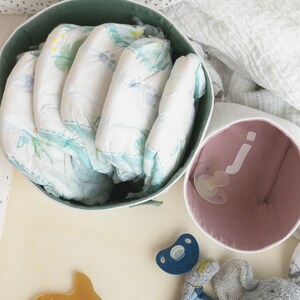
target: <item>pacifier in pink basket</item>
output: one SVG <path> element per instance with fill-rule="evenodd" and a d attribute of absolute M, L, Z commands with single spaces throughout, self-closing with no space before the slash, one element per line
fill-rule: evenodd
<path fill-rule="evenodd" d="M 202 162 L 197 165 L 194 175 L 194 185 L 197 192 L 202 198 L 212 203 L 217 204 L 225 204 L 228 200 L 227 194 L 225 192 L 222 188 L 228 185 L 229 181 L 229 175 L 237 174 L 240 170 L 248 154 L 252 147 L 251 142 L 255 141 L 256 137 L 256 132 L 248 131 L 246 138 L 248 142 L 242 144 L 234 159 L 233 163 L 226 167 L 225 171 L 221 170 L 214 170 L 212 162 L 208 161 Z"/>
<path fill-rule="evenodd" d="M 197 192 L 203 199 L 212 203 L 217 204 L 223 204 L 227 202 L 228 198 L 225 192 L 222 188 L 228 185 L 229 181 L 229 176 L 224 170 L 219 170 L 215 171 L 211 162 L 202 162 L 197 165 L 196 170 L 194 174 L 194 185 Z"/>

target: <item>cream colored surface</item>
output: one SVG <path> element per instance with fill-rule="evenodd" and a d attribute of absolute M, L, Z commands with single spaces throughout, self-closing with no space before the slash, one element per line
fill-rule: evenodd
<path fill-rule="evenodd" d="M 173 243 L 180 234 L 187 232 L 195 236 L 200 246 L 201 256 L 209 256 L 221 261 L 233 258 L 247 259 L 253 266 L 255 276 L 259 278 L 276 276 L 287 278 L 289 261 L 297 242 L 293 237 L 273 249 L 257 254 L 239 254 L 222 248 L 199 231 L 189 216 L 184 203 L 181 180 L 165 195 L 159 199 L 165 202 L 161 207 L 143 206 L 105 211 L 87 211 L 70 208 L 47 198 L 19 173 L 15 170 L 0 249 L 0 300 L 30 300 L 37 294 L 48 291 L 67 292 L 71 290 L 74 270 L 86 273 L 92 281 L 96 292 L 105 300 L 134 300 L 138 299 L 149 300 L 179 300 L 184 276 L 174 276 L 166 274 L 156 265 L 155 258 L 157 252 Z M 0 16 L 0 43 L 3 44 L 11 30 L 27 18 L 20 16 Z M 211 285 L 204 287 L 212 296 Z"/>
<path fill-rule="evenodd" d="M 159 199 L 165 201 L 161 207 L 143 206 L 105 211 L 87 211 L 70 208 L 49 199 L 32 186 L 19 172 L 15 171 L 0 250 L 0 299 L 11 300 L 26 300 L 43 291 L 66 292 L 71 289 L 73 272 L 78 271 L 86 273 L 92 281 L 96 292 L 105 300 L 135 299 L 152 300 L 180 300 L 180 292 L 183 282 L 183 277 L 169 275 L 160 270 L 155 261 L 156 253 L 174 242 L 180 234 L 187 232 L 195 236 L 200 246 L 201 256 L 209 256 L 222 261 L 235 257 L 247 259 L 253 265 L 254 273 L 258 278 L 277 276 L 286 278 L 292 253 L 297 244 L 296 240 L 291 238 L 276 248 L 257 254 L 239 254 L 225 249 L 213 242 L 197 229 L 186 210 L 183 197 L 181 180 L 164 196 Z M 212 292 L 209 284 L 205 290 Z"/>

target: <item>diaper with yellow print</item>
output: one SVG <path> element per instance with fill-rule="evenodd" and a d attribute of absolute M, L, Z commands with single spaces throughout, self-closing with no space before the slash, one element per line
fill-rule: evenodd
<path fill-rule="evenodd" d="M 78 49 L 87 37 L 93 28 L 89 26 L 87 27 L 68 24 L 62 24 L 55 28 L 50 34 L 46 40 L 36 65 L 34 91 L 33 97 L 34 111 L 34 116 L 37 128 L 40 135 L 48 140 L 50 144 L 57 146 L 67 154 L 72 155 L 79 156 L 86 167 L 91 167 L 87 153 L 79 136 L 66 128 L 63 123 L 60 114 L 61 98 L 65 81 Z M 105 174 L 110 170 L 103 170 Z"/>
<path fill-rule="evenodd" d="M 38 59 L 39 51 L 24 53 L 12 71 L 8 79 L 1 105 L 0 114 L 0 126 L 1 130 L 0 139 L 0 146 L 8 160 L 32 181 L 41 186 L 51 195 L 58 198 L 62 197 L 70 200 L 81 201 L 87 205 L 102 204 L 109 198 L 112 186 L 110 181 L 107 175 L 98 173 L 87 168 L 83 165 L 78 157 L 65 154 L 59 147 L 51 145 L 48 140 L 39 135 L 34 121 L 33 110 L 33 94 L 35 75 L 34 75 L 36 63 Z"/>

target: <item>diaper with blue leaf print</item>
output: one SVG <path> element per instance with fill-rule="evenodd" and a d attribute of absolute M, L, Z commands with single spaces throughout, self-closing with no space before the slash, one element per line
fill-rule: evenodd
<path fill-rule="evenodd" d="M 61 114 L 63 122 L 71 131 L 80 135 L 88 154 L 90 162 L 95 170 L 107 173 L 107 163 L 102 154 L 97 148 L 95 142 L 95 137 L 99 124 L 103 107 L 112 78 L 114 72 L 118 63 L 120 56 L 126 47 L 136 40 L 145 37 L 149 34 L 163 36 L 160 29 L 147 25 L 143 25 L 137 26 L 124 24 L 108 23 L 95 27 L 79 49 L 72 65 L 65 83 L 64 88 L 61 106 Z"/>
<path fill-rule="evenodd" d="M 143 159 L 145 143 L 151 128 L 158 114 L 159 102 L 166 82 L 170 74 L 172 66 L 170 41 L 152 37 L 137 40 L 128 46 L 121 55 L 115 72 L 104 104 L 103 111 L 96 137 L 96 144 L 104 157 L 115 169 L 114 182 L 137 180 L 143 177 Z"/>

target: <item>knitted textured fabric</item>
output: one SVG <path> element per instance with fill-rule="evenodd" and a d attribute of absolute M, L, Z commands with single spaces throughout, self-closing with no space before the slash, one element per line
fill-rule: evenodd
<path fill-rule="evenodd" d="M 300 287 L 293 283 L 287 281 L 287 280 L 276 278 L 268 279 L 259 281 L 259 283 L 256 289 L 252 291 L 246 291 L 241 298 L 241 300 L 255 300 L 259 299 L 274 300 L 284 299 L 285 300 L 293 300 L 300 299 Z"/>
<path fill-rule="evenodd" d="M 214 289 L 216 293 L 220 300 L 239 300 L 243 295 L 245 291 L 254 289 L 258 286 L 258 281 L 253 278 L 252 268 L 248 262 L 243 260 L 239 260 L 235 259 L 227 262 L 222 265 L 218 273 L 213 277 L 212 281 Z"/>
<path fill-rule="evenodd" d="M 292 257 L 289 270 L 289 278 L 295 283 L 300 286 L 300 245 L 299 243 L 295 250 Z"/>
<path fill-rule="evenodd" d="M 210 280 L 219 270 L 219 264 L 212 259 L 208 258 L 204 258 L 197 263 L 189 273 L 185 276 L 185 280 L 182 292 L 182 300 L 199 299 L 205 299 L 205 295 L 202 290 L 202 286 Z M 193 295 L 197 296 L 197 298 L 192 298 Z M 198 292 L 201 290 L 201 293 Z"/>
<path fill-rule="evenodd" d="M 284 279 L 276 278 L 261 280 L 257 280 L 253 278 L 252 269 L 248 262 L 236 259 L 227 262 L 221 266 L 220 270 L 213 278 L 213 286 L 216 293 L 220 300 L 255 300 L 259 299 L 272 300 L 287 299 L 293 300 L 300 299 L 300 288 L 299 286 Z"/>
<path fill-rule="evenodd" d="M 299 240 L 300 242 L 300 227 L 298 227 L 294 233 L 293 236 Z"/>

